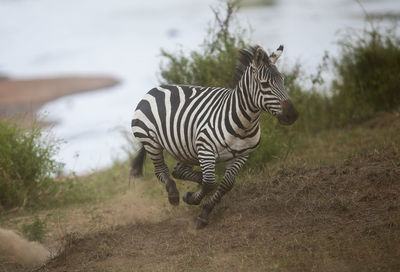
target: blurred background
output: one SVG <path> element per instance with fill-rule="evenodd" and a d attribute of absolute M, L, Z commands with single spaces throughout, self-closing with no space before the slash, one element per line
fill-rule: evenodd
<path fill-rule="evenodd" d="M 64 163 L 64 172 L 86 173 L 110 166 L 114 161 L 126 159 L 127 155 L 122 147 L 126 145 L 126 134 L 130 132 L 130 121 L 137 103 L 148 90 L 160 83 L 160 65 L 163 61 L 160 49 L 174 52 L 181 51 L 185 54 L 200 47 L 214 16 L 211 7 L 217 8 L 223 2 L 215 0 L 126 1 L 122 0 L 109 1 L 105 0 L 0 0 L 0 76 L 12 80 L 25 80 L 70 77 L 66 89 L 59 98 L 50 96 L 52 100 L 37 107 L 25 102 L 25 108 L 36 110 L 48 122 L 55 137 L 64 140 L 55 159 Z M 259 44 L 270 52 L 281 44 L 286 46 L 278 67 L 291 67 L 297 63 L 308 73 L 316 73 L 326 51 L 333 57 L 338 53 L 338 33 L 348 28 L 363 29 L 367 24 L 364 8 L 370 16 L 381 17 L 381 25 L 392 25 L 397 22 L 400 10 L 400 2 L 396 0 L 374 0 L 362 1 L 363 7 L 355 0 L 305 0 L 301 1 L 285 0 L 248 1 L 244 0 L 237 14 L 237 20 L 243 28 L 250 29 L 247 33 L 250 44 Z M 79 81 L 91 78 L 98 79 L 97 84 L 82 87 Z M 37 96 L 33 87 L 26 96 Z M 94 89 L 98 91 L 69 94 Z M 60 83 L 55 82 L 54 89 L 60 88 Z M 2 94 L 1 99 L 5 101 L 6 97 Z M 310 81 L 304 80 L 306 86 Z M 9 93 L 13 91 L 9 86 Z"/>

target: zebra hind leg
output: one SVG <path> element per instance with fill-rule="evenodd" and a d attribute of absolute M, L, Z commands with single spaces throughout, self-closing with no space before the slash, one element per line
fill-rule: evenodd
<path fill-rule="evenodd" d="M 147 151 L 149 156 L 151 159 L 154 165 L 155 174 L 158 179 L 166 186 L 166 190 L 168 194 L 168 199 L 171 205 L 179 205 L 179 192 L 177 189 L 175 181 L 170 177 L 168 168 L 164 161 L 163 153 L 162 149 L 157 151 L 160 151 L 156 153 L 155 153 Z"/>
<path fill-rule="evenodd" d="M 173 168 L 172 176 L 177 179 L 179 179 L 191 181 L 195 182 L 201 185 L 202 183 L 202 172 L 200 171 L 193 170 L 193 166 L 185 164 L 181 162 L 178 162 L 174 169 Z"/>

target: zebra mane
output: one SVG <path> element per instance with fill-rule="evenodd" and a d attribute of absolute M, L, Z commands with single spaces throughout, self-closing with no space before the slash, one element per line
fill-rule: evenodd
<path fill-rule="evenodd" d="M 236 86 L 240 80 L 242 76 L 246 70 L 251 64 L 254 58 L 255 53 L 259 47 L 260 48 L 262 47 L 258 45 L 254 45 L 256 46 L 251 46 L 246 49 L 240 49 L 235 73 L 234 78 L 234 86 Z M 264 57 L 266 57 L 265 61 L 268 62 L 268 56 L 266 53 Z"/>

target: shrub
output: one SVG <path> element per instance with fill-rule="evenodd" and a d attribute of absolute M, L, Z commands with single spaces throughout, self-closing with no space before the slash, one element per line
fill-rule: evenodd
<path fill-rule="evenodd" d="M 41 198 L 54 192 L 53 180 L 51 176 L 59 170 L 60 164 L 53 160 L 52 157 L 57 150 L 56 143 L 52 143 L 42 138 L 42 129 L 34 123 L 30 129 L 22 129 L 10 120 L 0 120 L 0 205 L 7 209 L 15 207 L 28 206 L 34 205 L 41 201 Z"/>
<path fill-rule="evenodd" d="M 27 223 L 22 225 L 22 232 L 27 239 L 31 241 L 35 241 L 42 242 L 46 234 L 46 227 L 47 225 L 45 220 L 41 220 L 40 218 L 36 217 L 33 222 L 29 224 Z"/>
<path fill-rule="evenodd" d="M 168 83 L 197 85 L 200 86 L 218 86 L 230 88 L 234 87 L 233 81 L 238 53 L 239 49 L 246 47 L 243 37 L 245 36 L 245 31 L 241 30 L 234 32 L 231 30 L 231 26 L 234 21 L 235 13 L 238 8 L 237 1 L 226 1 L 226 13 L 223 19 L 221 10 L 213 10 L 215 17 L 215 22 L 209 29 L 200 51 L 191 51 L 188 57 L 183 52 L 171 53 L 161 49 L 161 55 L 167 59 L 167 64 L 161 64 L 160 69 L 161 81 Z"/>
<path fill-rule="evenodd" d="M 218 86 L 231 88 L 235 87 L 233 82 L 237 61 L 239 49 L 248 47 L 248 43 L 244 41 L 246 31 L 237 26 L 238 31 L 233 31 L 231 28 L 235 18 L 235 13 L 238 9 L 238 5 L 237 1 L 226 1 L 225 16 L 221 18 L 222 11 L 214 9 L 215 21 L 208 31 L 207 36 L 202 45 L 200 51 L 194 51 L 190 52 L 189 56 L 185 56 L 182 51 L 177 53 L 169 53 L 163 50 L 161 55 L 167 59 L 167 63 L 160 66 L 161 81 L 167 83 L 184 84 L 204 86 Z M 252 154 L 250 160 L 246 165 L 250 166 L 263 164 L 274 157 L 286 156 L 295 136 L 290 128 L 280 126 L 273 117 L 267 114 L 263 114 L 260 120 L 262 131 L 261 148 L 256 149 Z M 295 95 L 298 99 L 309 100 L 309 96 L 305 95 L 296 80 L 300 72 L 300 68 L 297 67 L 291 71 L 284 73 L 286 78 L 286 84 L 291 94 Z M 219 166 L 217 169 L 220 175 L 222 170 Z"/>
<path fill-rule="evenodd" d="M 395 30 L 384 32 L 375 29 L 371 31 L 365 30 L 359 35 L 353 31 L 349 34 L 345 35 L 340 43 L 341 49 L 341 56 L 334 61 L 334 67 L 337 73 L 337 79 L 333 81 L 333 94 L 332 101 L 335 107 L 340 123 L 344 123 L 353 120 L 359 120 L 367 117 L 379 111 L 389 111 L 398 109 L 400 105 L 400 94 L 399 90 L 400 82 L 400 40 L 395 34 Z"/>

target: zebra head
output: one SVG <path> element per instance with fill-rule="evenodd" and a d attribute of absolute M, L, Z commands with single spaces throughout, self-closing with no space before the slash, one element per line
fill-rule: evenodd
<path fill-rule="evenodd" d="M 253 59 L 251 66 L 253 94 L 254 103 L 258 108 L 266 111 L 277 118 L 280 124 L 289 125 L 295 122 L 299 115 L 292 102 L 288 94 L 284 85 L 284 78 L 278 70 L 275 64 L 283 51 L 283 47 L 281 44 L 278 49 L 269 56 L 260 46 L 256 46 Z"/>

